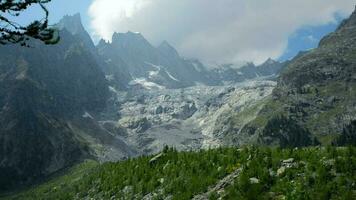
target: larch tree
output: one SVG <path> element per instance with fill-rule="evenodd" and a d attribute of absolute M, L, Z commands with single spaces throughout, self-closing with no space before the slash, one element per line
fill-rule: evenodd
<path fill-rule="evenodd" d="M 54 28 L 49 26 L 48 21 L 49 12 L 45 6 L 45 4 L 50 2 L 52 0 L 0 0 L 0 45 L 13 44 L 19 44 L 22 46 L 28 46 L 28 42 L 31 38 L 40 40 L 47 44 L 54 44 L 58 43 L 59 39 L 58 31 Z M 21 14 L 30 8 L 36 5 L 40 7 L 41 11 L 43 11 L 43 18 L 31 22 L 27 25 L 22 25 L 17 22 Z"/>

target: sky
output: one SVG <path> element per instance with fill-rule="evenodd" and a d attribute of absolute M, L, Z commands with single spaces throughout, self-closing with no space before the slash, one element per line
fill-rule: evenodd
<path fill-rule="evenodd" d="M 53 0 L 47 5 L 50 12 L 50 22 L 55 23 L 64 15 L 70 15 L 80 12 L 84 26 L 96 42 L 101 38 L 110 41 L 113 32 L 141 32 L 152 44 L 157 45 L 165 39 L 175 47 L 176 47 L 182 56 L 190 58 L 197 58 L 206 63 L 241 63 L 250 61 L 259 64 L 269 58 L 284 60 L 290 59 L 300 51 L 315 48 L 322 37 L 328 33 L 332 32 L 344 18 L 348 17 L 355 8 L 355 0 L 225 0 Z M 29 19 L 39 13 L 37 9 L 33 9 L 24 14 L 23 19 Z"/>
<path fill-rule="evenodd" d="M 290 59 L 297 55 L 300 51 L 305 51 L 317 47 L 321 39 L 326 35 L 334 31 L 342 21 L 344 19 L 340 16 L 336 16 L 336 22 L 331 22 L 324 25 L 308 26 L 303 26 L 299 28 L 292 34 L 288 37 L 288 40 L 287 47 L 284 51 L 282 55 L 278 57 L 279 62 L 280 61 L 285 61 Z"/>

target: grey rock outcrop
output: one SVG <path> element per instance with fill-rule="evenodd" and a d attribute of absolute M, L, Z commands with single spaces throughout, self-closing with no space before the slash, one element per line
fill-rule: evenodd
<path fill-rule="evenodd" d="M 172 114 L 173 118 L 175 118 L 185 120 L 189 118 L 198 110 L 194 102 L 185 102 L 179 109 Z"/>

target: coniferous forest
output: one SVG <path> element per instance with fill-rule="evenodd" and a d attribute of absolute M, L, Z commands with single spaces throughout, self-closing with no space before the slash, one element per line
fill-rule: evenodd
<path fill-rule="evenodd" d="M 58 174 L 55 178 L 28 191 L 5 198 L 6 199 L 101 199 L 163 199 L 167 198 L 180 200 L 193 198 L 203 194 L 209 199 L 273 199 L 356 199 L 356 167 L 355 147 L 329 147 L 292 148 L 288 149 L 255 147 L 235 148 L 222 148 L 192 152 L 179 152 L 171 148 L 166 147 L 161 153 L 153 156 L 145 156 L 120 162 L 100 164 L 94 161 L 89 160 L 66 171 L 65 175 Z M 226 187 L 221 190 L 214 190 L 214 186 L 223 178 L 235 173 L 234 179 L 226 181 Z"/>

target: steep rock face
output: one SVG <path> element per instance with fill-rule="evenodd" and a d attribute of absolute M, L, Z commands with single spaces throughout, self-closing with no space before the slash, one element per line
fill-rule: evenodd
<path fill-rule="evenodd" d="M 69 166 L 85 157 L 89 156 L 90 151 L 82 138 L 72 128 L 69 123 L 75 117 L 82 116 L 83 112 L 98 113 L 104 108 L 109 94 L 108 87 L 105 77 L 92 54 L 86 47 L 86 43 L 81 36 L 71 34 L 67 29 L 60 30 L 61 40 L 59 44 L 52 46 L 46 46 L 37 41 L 30 42 L 31 48 L 23 48 L 16 45 L 2 46 L 0 52 L 0 105 L 0 179 L 8 184 L 1 184 L 0 189 L 6 189 L 16 184 L 29 182 Z"/>
<path fill-rule="evenodd" d="M 0 178 L 5 184 L 1 184 L 1 189 L 11 188 L 12 184 L 24 183 L 53 172 L 59 169 L 72 164 L 82 158 L 87 154 L 86 149 L 81 146 L 79 141 L 74 137 L 72 132 L 64 121 L 51 114 L 53 107 L 48 104 L 49 97 L 43 89 L 39 88 L 30 80 L 19 80 L 11 83 L 8 90 L 5 91 L 3 102 L 5 103 L 0 112 L 0 141 L 1 145 L 0 152 L 1 166 Z"/>
<path fill-rule="evenodd" d="M 208 85 L 217 85 L 222 82 L 211 76 L 211 75 L 204 65 L 197 60 L 192 60 L 181 58 L 179 54 L 168 42 L 165 41 L 157 48 L 160 53 L 165 56 L 170 66 L 168 72 L 176 75 L 178 80 L 185 81 L 191 85 L 195 85 L 197 82 Z"/>
<path fill-rule="evenodd" d="M 128 65 L 130 74 L 135 77 L 144 77 L 146 72 L 150 70 L 154 70 L 155 68 L 146 63 L 159 63 L 159 54 L 151 44 L 139 33 L 127 32 L 126 34 L 122 33 L 115 33 L 112 38 L 112 44 L 113 50 L 118 57 L 119 57 Z"/>
<path fill-rule="evenodd" d="M 75 36 L 81 39 L 79 40 L 85 49 L 89 51 L 92 55 L 96 62 L 100 67 L 101 71 L 109 75 L 106 78 L 110 85 L 115 85 L 119 89 L 123 90 L 127 88 L 126 86 L 128 82 L 132 80 L 130 74 L 126 70 L 124 62 L 116 56 L 112 56 L 113 51 L 107 55 L 100 56 L 98 50 L 95 46 L 90 36 L 82 24 L 80 14 L 76 14 L 72 16 L 64 16 L 56 26 L 62 30 L 64 29 L 68 31 L 73 35 L 77 35 Z M 98 45 L 98 47 L 103 46 L 106 44 L 104 40 L 101 40 Z"/>
<path fill-rule="evenodd" d="M 301 54 L 291 61 L 286 68 L 281 74 L 276 88 L 273 92 L 272 98 L 261 111 L 256 119 L 245 128 L 245 132 L 260 134 L 260 138 L 262 142 L 266 142 L 265 127 L 268 122 L 281 115 L 283 115 L 309 131 L 323 144 L 330 144 L 352 120 L 355 120 L 356 112 L 355 98 L 356 80 L 356 19 L 356 12 L 354 12 L 349 19 L 344 21 L 336 31 L 322 39 L 318 48 Z M 291 132 L 288 134 L 295 134 Z"/>
<path fill-rule="evenodd" d="M 24 81 L 28 81 L 38 87 L 48 92 L 47 95 L 53 97 L 48 101 L 51 101 L 51 105 L 60 108 L 56 110 L 51 110 L 51 112 L 58 114 L 68 115 L 85 110 L 95 112 L 102 109 L 108 96 L 108 91 L 106 82 L 103 74 L 95 61 L 92 57 L 90 52 L 84 48 L 80 42 L 75 41 L 81 40 L 64 30 L 61 33 L 62 39 L 59 45 L 53 46 L 45 46 L 36 42 L 32 43 L 33 48 L 20 48 L 16 46 L 7 46 L 0 49 L 2 55 L 1 60 L 1 81 L 11 86 L 18 82 Z M 11 87 L 3 87 L 3 90 L 11 89 Z M 5 96 L 1 95 L 2 99 Z"/>
<path fill-rule="evenodd" d="M 61 30 L 65 29 L 71 33 L 72 35 L 76 35 L 81 38 L 81 40 L 87 47 L 90 51 L 93 51 L 95 48 L 95 46 L 90 36 L 83 26 L 81 21 L 81 17 L 79 13 L 72 16 L 68 16 L 68 15 L 63 17 L 56 26 Z"/>
<path fill-rule="evenodd" d="M 103 61 L 101 66 L 105 74 L 110 85 L 111 85 L 120 90 L 124 90 L 128 88 L 128 83 L 134 79 L 128 69 L 128 66 L 121 57 L 117 56 L 117 52 L 107 47 L 110 44 L 102 40 L 101 40 L 97 46 L 96 48 L 101 61 L 102 60 Z"/>

